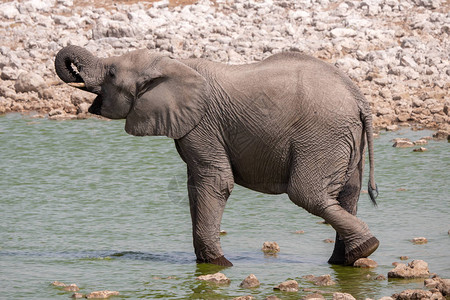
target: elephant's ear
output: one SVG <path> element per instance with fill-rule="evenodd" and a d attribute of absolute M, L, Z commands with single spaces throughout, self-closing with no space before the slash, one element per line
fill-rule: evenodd
<path fill-rule="evenodd" d="M 135 100 L 131 109 L 127 116 L 126 121 L 125 129 L 127 133 L 138 136 L 153 135 L 164 135 L 176 139 L 183 137 L 197 125 L 206 112 L 206 82 L 205 78 L 192 68 L 174 59 L 164 57 L 142 72 L 136 85 L 136 93 Z"/>

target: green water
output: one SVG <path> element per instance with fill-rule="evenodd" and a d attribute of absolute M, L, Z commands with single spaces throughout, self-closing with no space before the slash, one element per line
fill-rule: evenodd
<path fill-rule="evenodd" d="M 214 266 L 196 264 L 191 239 L 190 219 L 185 180 L 185 166 L 177 154 L 172 139 L 157 137 L 132 137 L 123 132 L 123 121 L 104 121 L 98 120 L 52 121 L 11 114 L 0 117 L 0 299 L 66 299 L 73 294 L 48 285 L 55 280 L 77 284 L 83 293 L 98 290 L 116 290 L 122 294 L 115 299 L 157 298 L 170 299 L 227 299 L 250 294 L 261 300 L 272 294 L 284 299 L 299 299 L 308 292 L 288 293 L 272 291 L 275 285 L 288 279 L 297 279 L 302 288 L 316 288 L 329 293 L 337 291 L 352 293 L 357 299 L 378 298 L 410 288 L 421 288 L 424 281 L 376 280 L 367 278 L 387 273 L 402 255 L 427 261 L 431 272 L 450 278 L 450 189 L 450 145 L 446 142 L 429 141 L 428 152 L 415 153 L 410 149 L 395 149 L 390 140 L 399 136 L 417 139 L 432 132 L 406 130 L 385 134 L 375 140 L 376 177 L 380 192 L 378 209 L 372 206 L 366 193 L 361 195 L 358 213 L 382 243 L 372 257 L 380 266 L 370 270 L 327 265 L 334 244 L 323 243 L 323 239 L 335 239 L 335 234 L 330 226 L 316 223 L 322 220 L 309 214 L 289 201 L 286 195 L 272 196 L 257 193 L 237 186 L 229 199 L 221 227 L 229 233 L 221 238 L 224 251 L 235 267 L 220 270 L 232 280 L 230 286 L 216 287 L 196 281 L 197 276 L 218 271 Z M 337 284 L 329 287 L 317 287 L 301 278 L 309 274 L 318 275 L 330 274 Z M 277 257 L 265 257 L 260 250 L 264 241 L 277 241 L 282 250 Z M 240 289 L 239 284 L 251 272 L 261 281 L 261 287 L 251 290 Z M 429 243 L 415 246 L 409 239 L 420 236 L 428 237 Z M 293 234 L 297 230 L 304 230 L 305 234 Z"/>

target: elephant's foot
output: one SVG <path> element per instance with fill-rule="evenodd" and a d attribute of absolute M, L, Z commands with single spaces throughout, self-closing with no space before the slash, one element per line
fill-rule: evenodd
<path fill-rule="evenodd" d="M 201 260 L 197 259 L 197 263 L 209 263 L 214 264 L 220 266 L 226 267 L 230 267 L 234 265 L 227 259 L 226 259 L 223 255 L 219 257 L 212 260 Z"/>
<path fill-rule="evenodd" d="M 336 240 L 334 250 L 329 260 L 328 259 L 328 263 L 338 265 L 343 265 L 345 261 L 345 246 L 344 242 L 340 239 L 338 234 L 336 234 Z"/>
<path fill-rule="evenodd" d="M 363 243 L 361 245 L 357 246 L 352 249 L 347 253 L 345 250 L 345 243 L 337 238 L 334 250 L 332 255 L 328 261 L 328 263 L 338 265 L 353 265 L 354 262 L 360 258 L 365 258 L 371 255 L 379 246 L 379 242 L 377 238 L 371 237 Z"/>
<path fill-rule="evenodd" d="M 345 259 L 343 264 L 348 266 L 349 265 L 353 265 L 353 263 L 357 260 L 361 258 L 365 258 L 369 256 L 378 248 L 379 244 L 379 240 L 373 236 L 360 245 L 353 248 L 347 252 L 347 250 L 345 254 Z"/>

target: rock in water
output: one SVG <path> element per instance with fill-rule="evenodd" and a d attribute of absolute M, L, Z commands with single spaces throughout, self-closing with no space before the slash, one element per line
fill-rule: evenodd
<path fill-rule="evenodd" d="M 275 287 L 274 286 L 274 290 L 278 290 L 288 292 L 298 292 L 299 290 L 299 285 L 297 281 L 293 280 L 289 280 L 281 283 Z"/>
<path fill-rule="evenodd" d="M 417 289 L 409 289 L 397 294 L 393 294 L 392 297 L 396 300 L 418 300 L 422 299 L 424 300 L 428 299 L 445 300 L 445 299 L 440 292 L 436 291 L 435 292 Z"/>
<path fill-rule="evenodd" d="M 254 274 L 251 274 L 248 276 L 241 282 L 240 287 L 245 288 L 255 288 L 261 285 L 259 281 Z"/>
<path fill-rule="evenodd" d="M 59 281 L 55 281 L 51 283 L 51 285 L 59 287 L 64 287 L 68 286 L 64 283 Z"/>
<path fill-rule="evenodd" d="M 424 237 L 416 237 L 418 238 L 413 238 L 412 241 L 414 244 L 425 244 L 429 241 Z"/>
<path fill-rule="evenodd" d="M 424 284 L 427 288 L 431 289 L 435 289 L 439 290 L 442 294 L 442 295 L 447 297 L 450 296 L 450 279 L 443 279 L 439 277 L 434 277 L 430 279 L 425 279 Z"/>
<path fill-rule="evenodd" d="M 425 261 L 421 260 L 414 260 L 407 265 L 400 263 L 395 266 L 395 268 L 388 273 L 388 278 L 420 278 L 429 277 L 430 274 L 428 269 L 428 265 Z"/>
<path fill-rule="evenodd" d="M 396 141 L 393 145 L 393 147 L 400 148 L 413 147 L 414 145 L 414 143 L 410 141 L 402 140 L 398 140 L 400 141 Z"/>
<path fill-rule="evenodd" d="M 318 293 L 313 293 L 315 294 L 309 294 L 302 298 L 302 300 L 312 300 L 323 299 L 327 299 L 324 296 Z"/>
<path fill-rule="evenodd" d="M 250 300 L 255 299 L 254 297 L 250 295 L 245 295 L 247 296 L 242 296 L 234 298 L 232 299 L 235 300 Z"/>
<path fill-rule="evenodd" d="M 222 273 L 218 272 L 219 273 L 203 275 L 196 278 L 199 280 L 211 282 L 217 284 L 223 285 L 230 284 L 231 281 Z"/>
<path fill-rule="evenodd" d="M 279 252 L 280 252 L 280 248 L 278 244 L 275 242 L 271 242 L 267 241 L 263 243 L 262 250 L 265 254 L 275 254 Z"/>
<path fill-rule="evenodd" d="M 320 276 L 313 278 L 313 280 L 314 284 L 320 286 L 330 286 L 336 284 L 331 278 L 332 277 L 328 274 Z"/>
<path fill-rule="evenodd" d="M 95 291 L 90 293 L 86 295 L 86 298 L 91 299 L 104 299 L 108 298 L 112 296 L 118 296 L 120 293 L 117 291 L 111 291 L 105 290 L 103 291 Z"/>
<path fill-rule="evenodd" d="M 331 299 L 336 300 L 356 300 L 351 294 L 345 293 L 336 292 L 334 293 L 333 294 L 333 298 Z"/>
<path fill-rule="evenodd" d="M 354 267 L 369 268 L 375 268 L 378 266 L 376 262 L 374 260 L 367 258 L 361 258 L 357 260 L 356 260 L 354 264 L 353 265 Z"/>
<path fill-rule="evenodd" d="M 75 284 L 71 284 L 69 285 L 68 285 L 64 287 L 63 288 L 64 291 L 76 292 L 79 291 L 79 287 Z"/>

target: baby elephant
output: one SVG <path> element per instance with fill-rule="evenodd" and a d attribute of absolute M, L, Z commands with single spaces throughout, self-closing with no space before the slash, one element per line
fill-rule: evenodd
<path fill-rule="evenodd" d="M 362 182 L 365 142 L 367 138 L 370 163 L 369 193 L 374 205 L 377 192 L 374 177 L 372 119 L 369 104 L 353 82 L 336 68 L 310 56 L 298 53 L 279 53 L 257 63 L 233 66 L 201 59 L 178 60 L 145 50 L 133 51 L 119 57 L 97 58 L 85 49 L 77 46 L 67 46 L 56 55 L 55 65 L 57 74 L 65 82 L 74 87 L 97 94 L 89 112 L 113 119 L 126 119 L 125 129 L 127 133 L 137 136 L 165 135 L 175 140 L 176 149 L 187 166 L 188 186 L 194 245 L 197 261 L 226 266 L 233 264 L 223 256 L 219 236 L 221 219 L 226 203 L 235 183 L 253 190 L 270 194 L 287 193 L 291 201 L 313 214 L 321 217 L 336 230 L 336 245 L 328 263 L 350 265 L 360 258 L 368 256 L 377 249 L 379 242 L 371 233 L 367 225 L 355 216 Z"/>

